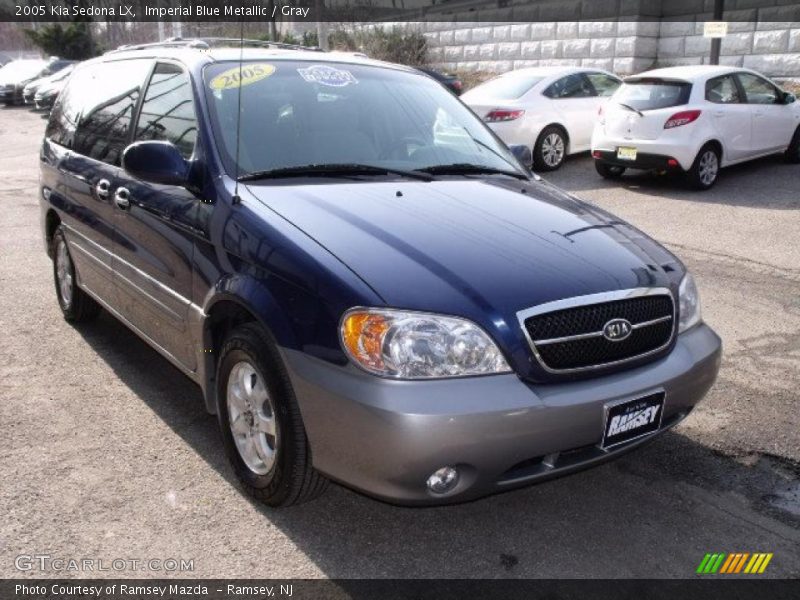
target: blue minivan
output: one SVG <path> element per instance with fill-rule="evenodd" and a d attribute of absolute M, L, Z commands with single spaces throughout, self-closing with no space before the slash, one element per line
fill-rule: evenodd
<path fill-rule="evenodd" d="M 721 340 L 701 319 L 698 293 L 691 275 L 675 256 L 634 227 L 536 177 L 459 99 L 420 71 L 355 55 L 219 40 L 176 40 L 166 43 L 123 48 L 79 65 L 53 108 L 40 154 L 42 222 L 59 304 L 66 319 L 75 323 L 95 317 L 102 306 L 202 388 L 206 410 L 218 416 L 224 448 L 246 491 L 271 506 L 289 505 L 316 497 L 332 479 L 380 499 L 402 504 L 452 503 L 518 487 L 592 466 L 646 443 L 685 418 L 713 384 L 720 364 Z"/>

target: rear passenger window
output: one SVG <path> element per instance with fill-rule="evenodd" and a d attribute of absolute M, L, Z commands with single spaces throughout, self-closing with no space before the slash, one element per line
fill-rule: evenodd
<path fill-rule="evenodd" d="M 151 140 L 168 141 L 174 144 L 187 159 L 192 156 L 197 135 L 197 125 L 190 77 L 181 67 L 168 63 L 158 63 L 147 88 L 138 120 L 135 137 L 136 140 Z"/>
<path fill-rule="evenodd" d="M 592 97 L 594 92 L 588 80 L 583 74 L 576 73 L 564 77 L 556 81 L 545 90 L 544 95 L 553 99 L 579 98 Z"/>
<path fill-rule="evenodd" d="M 80 71 L 80 79 L 70 81 L 68 108 L 73 119 L 77 116 L 78 121 L 69 146 L 76 152 L 111 165 L 119 165 L 122 152 L 129 142 L 133 114 L 141 88 L 152 63 L 144 58 L 91 65 Z"/>
<path fill-rule="evenodd" d="M 597 95 L 601 97 L 609 97 L 615 92 L 622 82 L 615 78 L 602 73 L 586 73 L 586 76 L 592 84 Z"/>
<path fill-rule="evenodd" d="M 738 87 L 732 75 L 726 75 L 709 80 L 706 85 L 706 100 L 713 103 L 723 104 L 736 103 L 742 102 Z"/>

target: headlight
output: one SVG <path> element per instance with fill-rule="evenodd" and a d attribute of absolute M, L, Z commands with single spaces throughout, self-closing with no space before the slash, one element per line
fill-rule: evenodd
<path fill-rule="evenodd" d="M 680 284 L 679 289 L 679 334 L 701 322 L 701 310 L 699 294 L 694 280 L 691 274 L 687 272 Z"/>
<path fill-rule="evenodd" d="M 508 364 L 496 345 L 482 329 L 465 319 L 431 314 L 388 309 L 352 309 L 345 314 L 340 327 L 340 336 L 344 349 L 354 362 L 371 373 L 399 379 L 419 379 L 472 376 L 510 372 Z"/>

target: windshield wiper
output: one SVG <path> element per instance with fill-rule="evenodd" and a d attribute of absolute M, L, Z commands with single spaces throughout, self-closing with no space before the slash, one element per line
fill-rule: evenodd
<path fill-rule="evenodd" d="M 238 181 L 242 182 L 289 177 L 319 176 L 326 177 L 384 174 L 398 175 L 424 181 L 432 181 L 433 177 L 429 174 L 416 171 L 397 169 L 378 166 L 354 163 L 333 163 L 329 164 L 313 164 L 291 167 L 279 168 L 249 173 L 239 176 Z"/>
<path fill-rule="evenodd" d="M 417 170 L 434 175 L 446 175 L 450 174 L 454 175 L 467 174 L 501 174 L 524 180 L 529 180 L 528 176 L 516 171 L 507 170 L 469 163 L 452 163 L 454 164 L 434 165 Z"/>
<path fill-rule="evenodd" d="M 640 116 L 642 117 L 645 115 L 641 111 L 627 104 L 619 102 L 617 102 L 617 104 L 628 110 L 636 113 Z"/>

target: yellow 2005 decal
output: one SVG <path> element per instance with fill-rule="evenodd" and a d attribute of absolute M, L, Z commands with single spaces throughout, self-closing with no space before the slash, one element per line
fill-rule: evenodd
<path fill-rule="evenodd" d="M 272 75 L 276 71 L 275 66 L 265 63 L 239 65 L 223 72 L 213 78 L 209 83 L 209 87 L 214 90 L 234 89 L 254 83 Z"/>

